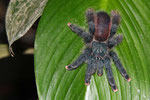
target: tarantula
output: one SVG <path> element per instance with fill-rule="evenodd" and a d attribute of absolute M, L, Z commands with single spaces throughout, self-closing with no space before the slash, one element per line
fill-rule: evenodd
<path fill-rule="evenodd" d="M 114 79 L 112 70 L 111 65 L 111 59 L 112 59 L 117 68 L 120 72 L 123 77 L 129 82 L 131 81 L 131 79 L 122 65 L 117 55 L 113 50 L 112 52 L 112 48 L 121 43 L 122 41 L 123 36 L 121 35 L 114 36 L 116 32 L 120 22 L 120 16 L 118 12 L 116 11 L 112 11 L 111 13 L 111 17 L 105 12 L 100 11 L 96 12 L 92 9 L 88 9 L 86 13 L 86 16 L 89 29 L 89 33 L 85 31 L 81 28 L 77 26 L 70 23 L 68 23 L 69 28 L 83 39 L 86 45 L 86 47 L 82 54 L 78 57 L 76 61 L 75 61 L 71 64 L 67 66 L 66 67 L 67 70 L 72 70 L 77 68 L 82 64 L 85 62 L 89 65 L 88 66 L 86 70 L 85 79 L 85 85 L 89 85 L 90 83 L 91 76 L 97 71 L 97 75 L 100 76 L 104 75 L 103 74 L 103 66 L 105 66 L 105 69 L 106 71 L 109 84 L 114 92 L 115 92 L 118 90 Z"/>

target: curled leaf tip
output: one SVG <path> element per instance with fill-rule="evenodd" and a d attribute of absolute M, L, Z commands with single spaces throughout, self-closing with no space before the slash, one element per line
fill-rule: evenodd
<path fill-rule="evenodd" d="M 14 57 L 15 56 L 15 52 L 14 54 L 12 47 L 9 47 L 9 51 L 11 56 Z"/>

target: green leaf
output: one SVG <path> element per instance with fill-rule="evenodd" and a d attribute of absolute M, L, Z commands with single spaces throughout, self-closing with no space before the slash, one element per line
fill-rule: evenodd
<path fill-rule="evenodd" d="M 0 44 L 0 59 L 5 57 L 9 56 L 8 47 L 6 44 Z"/>
<path fill-rule="evenodd" d="M 17 40 L 23 36 L 30 28 L 36 20 L 40 17 L 47 2 L 47 0 L 10 0 L 10 2 L 7 10 L 6 19 L 6 28 L 7 34 L 9 45 L 10 47 L 13 43 L 13 42 Z"/>
<path fill-rule="evenodd" d="M 40 100 L 81 100 L 85 99 L 88 100 L 150 100 L 150 80 L 149 76 L 150 68 L 150 33 L 149 28 L 150 30 L 150 14 L 149 10 L 150 4 L 148 0 L 142 0 L 144 1 L 136 0 L 49 0 L 42 16 L 38 29 L 36 37 L 35 46 L 35 68 L 36 82 L 38 91 L 38 95 Z M 78 25 L 86 29 L 87 29 L 87 24 L 85 18 L 85 11 L 89 8 L 93 8 L 98 11 L 100 10 L 110 13 L 111 10 L 118 10 L 122 17 L 121 25 L 117 33 L 123 34 L 124 38 L 123 42 L 118 46 L 114 49 L 118 54 L 121 61 L 128 73 L 132 79 L 130 83 L 126 82 L 112 63 L 112 67 L 117 86 L 119 91 L 116 93 L 112 92 L 107 80 L 105 72 L 101 78 L 96 75 L 92 77 L 90 86 L 86 87 L 84 83 L 86 64 L 75 70 L 71 71 L 66 71 L 65 66 L 73 62 L 81 53 L 84 47 L 84 45 L 81 38 L 76 35 L 67 27 L 67 23 L 70 22 Z"/>

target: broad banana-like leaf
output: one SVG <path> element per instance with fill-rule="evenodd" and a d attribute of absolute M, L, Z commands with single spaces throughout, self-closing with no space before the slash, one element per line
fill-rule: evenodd
<path fill-rule="evenodd" d="M 150 75 L 149 77 L 150 69 L 150 16 L 150 12 L 149 10 L 150 4 L 148 0 L 86 0 L 49 0 L 42 16 L 37 32 L 35 44 L 35 69 L 36 81 L 38 92 L 39 100 L 102 100 L 150 100 Z M 73 62 L 81 53 L 84 47 L 82 39 L 75 34 L 67 27 L 67 23 L 70 22 L 80 26 L 88 30 L 88 27 L 85 18 L 85 12 L 88 8 L 92 8 L 98 11 L 105 11 L 109 14 L 111 10 L 116 10 L 120 13 L 122 18 L 119 29 L 117 34 L 121 34 L 125 37 L 122 43 L 113 50 L 117 52 L 123 65 L 132 79 L 130 83 L 126 82 L 119 72 L 116 68 L 112 62 L 112 68 L 118 89 L 118 92 L 114 93 L 109 86 L 106 74 L 105 72 L 102 77 L 98 77 L 96 74 L 92 77 L 90 86 L 85 86 L 84 84 L 85 70 L 87 66 L 86 63 L 76 70 L 70 71 L 65 70 L 65 66 Z"/>

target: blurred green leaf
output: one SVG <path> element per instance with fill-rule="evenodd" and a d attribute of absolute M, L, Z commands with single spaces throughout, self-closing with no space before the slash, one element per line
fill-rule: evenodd
<path fill-rule="evenodd" d="M 9 45 L 10 47 L 13 43 L 13 42 L 22 37 L 30 28 L 33 24 L 41 15 L 46 4 L 48 0 L 10 0 L 10 2 L 7 10 L 6 17 L 6 28 L 7 34 Z"/>
<path fill-rule="evenodd" d="M 5 57 L 9 56 L 8 47 L 6 44 L 0 44 L 0 59 L 4 57 Z"/>
<path fill-rule="evenodd" d="M 149 75 L 150 69 L 149 65 L 150 65 L 150 28 L 150 12 L 149 10 L 150 4 L 148 0 L 142 0 L 144 1 L 136 0 L 75 0 L 49 0 L 49 1 L 43 14 L 38 28 L 35 44 L 35 70 L 37 87 L 38 91 L 38 95 L 40 100 L 81 100 L 85 99 L 88 100 L 150 100 L 150 79 Z M 67 23 L 70 22 L 81 26 L 87 30 L 87 26 L 85 18 L 85 11 L 89 8 L 93 8 L 98 11 L 100 10 L 110 13 L 111 10 L 116 10 L 120 12 L 122 19 L 120 27 L 118 33 L 124 34 L 124 40 L 119 46 L 114 49 L 118 54 L 125 68 L 131 77 L 132 79 L 131 83 L 126 82 L 124 79 L 116 69 L 113 63 L 112 67 L 114 75 L 119 91 L 116 93 L 112 92 L 111 87 L 110 89 L 105 73 L 101 78 L 96 75 L 92 78 L 90 86 L 86 87 L 84 84 L 84 79 L 86 66 L 85 64 L 79 68 L 75 70 L 71 71 L 66 71 L 65 66 L 71 63 L 79 56 L 82 51 L 84 46 L 81 38 L 76 35 L 67 27 Z"/>

